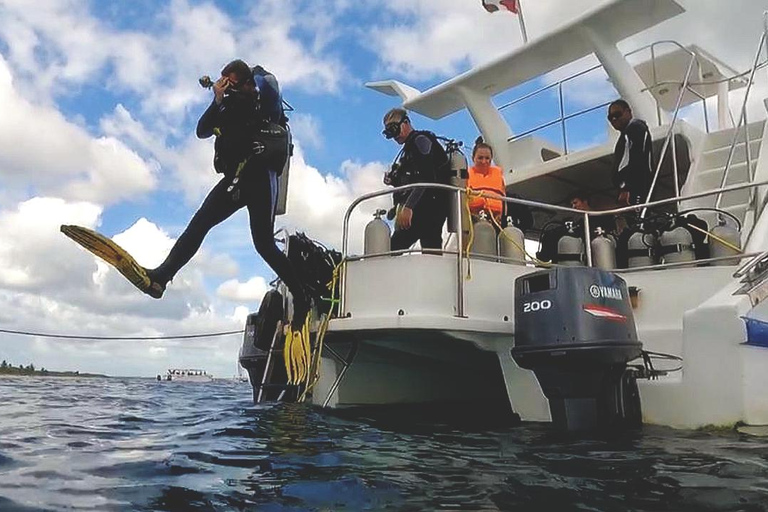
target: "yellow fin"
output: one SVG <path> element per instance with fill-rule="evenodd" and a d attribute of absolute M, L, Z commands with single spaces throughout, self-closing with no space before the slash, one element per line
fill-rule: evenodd
<path fill-rule="evenodd" d="M 61 232 L 87 250 L 112 266 L 137 288 L 146 293 L 152 283 L 143 267 L 139 265 L 131 255 L 112 240 L 99 233 L 83 227 L 74 225 L 62 225 L 60 228 Z"/>

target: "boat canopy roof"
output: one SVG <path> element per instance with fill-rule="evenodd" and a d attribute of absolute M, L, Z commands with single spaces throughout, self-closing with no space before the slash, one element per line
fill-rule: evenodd
<path fill-rule="evenodd" d="M 383 93 L 403 98 L 403 107 L 435 120 L 466 108 L 460 92 L 462 88 L 478 91 L 492 96 L 589 55 L 593 53 L 593 45 L 582 31 L 591 27 L 599 28 L 602 37 L 610 41 L 618 42 L 684 12 L 683 8 L 674 0 L 616 0 L 590 11 L 568 24 L 529 43 L 495 60 L 466 72 L 423 92 L 405 84 L 392 80 L 367 83 L 368 87 Z"/>

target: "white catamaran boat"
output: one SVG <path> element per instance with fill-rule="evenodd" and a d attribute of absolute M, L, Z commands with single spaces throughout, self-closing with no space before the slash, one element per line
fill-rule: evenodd
<path fill-rule="evenodd" d="M 165 380 L 170 381 L 195 382 L 210 382 L 213 380 L 213 376 L 209 374 L 204 370 L 198 369 L 175 368 L 171 369 L 168 369 L 166 373 Z"/>
<path fill-rule="evenodd" d="M 764 71 L 766 34 L 761 36 L 752 68 L 739 74 L 701 48 L 663 40 L 625 55 L 616 46 L 622 41 L 685 12 L 675 0 L 616 0 L 490 63 L 471 70 L 423 92 L 393 80 L 367 84 L 370 88 L 400 98 L 404 108 L 437 120 L 466 108 L 486 141 L 494 147 L 496 164 L 506 170 L 506 187 L 526 200 L 507 199 L 533 208 L 535 226 L 525 237 L 536 240 L 546 222 L 577 216 L 587 226 L 599 215 L 626 213 L 628 208 L 589 213 L 568 208 L 572 193 L 586 190 L 593 196 L 615 198 L 611 184 L 614 143 L 572 151 L 567 146 L 565 122 L 596 110 L 605 112 L 609 101 L 567 116 L 562 107 L 563 84 L 594 69 L 587 69 L 543 89 L 560 93 L 560 118 L 542 127 L 563 127 L 562 145 L 537 137 L 537 130 L 514 135 L 505 117 L 505 110 L 528 96 L 499 107 L 492 100 L 503 92 L 593 55 L 619 94 L 650 127 L 656 165 L 651 205 L 673 222 L 678 214 L 692 212 L 707 223 L 709 255 L 693 254 L 691 239 L 659 244 L 655 237 L 671 236 L 675 224 L 639 232 L 645 247 L 630 249 L 630 263 L 613 271 L 624 283 L 613 292 L 610 287 L 588 287 L 593 297 L 626 299 L 631 294 L 631 311 L 647 362 L 636 377 L 643 422 L 688 428 L 706 425 L 768 424 L 768 348 L 760 320 L 768 290 L 768 132 L 763 121 L 748 121 L 746 105 L 756 74 Z M 318 379 L 306 397 L 318 406 L 334 408 L 429 403 L 472 404 L 532 421 L 553 421 L 553 398 L 534 371 L 521 367 L 513 356 L 524 308 L 549 309 L 553 302 L 517 303 L 516 280 L 543 270 L 529 257 L 524 262 L 474 253 L 464 258 L 456 248 L 464 246 L 462 229 L 452 235 L 452 249 L 438 254 L 413 250 L 400 254 L 348 254 L 351 212 L 367 199 L 393 193 L 391 189 L 360 197 L 350 206 L 345 219 L 338 310 L 326 326 Z M 269 394 L 282 360 L 275 343 L 257 341 L 258 318 L 249 323 L 239 360 L 250 371 L 256 400 L 285 398 L 285 390 Z M 681 119 L 680 108 L 698 104 L 703 108 L 705 126 L 698 127 Z M 738 88 L 745 96 L 741 111 L 729 116 L 729 92 Z M 580 265 L 593 266 L 591 243 L 586 238 Z M 729 244 L 714 233 L 717 228 L 739 228 Z M 717 102 L 717 120 L 709 120 L 706 101 Z M 533 281 L 517 289 L 517 293 L 535 292 Z M 665 354 L 652 371 L 647 360 Z M 270 340 L 280 338 L 281 329 L 271 329 Z M 630 396 L 620 389 L 619 401 Z M 682 369 L 670 371 L 682 359 Z M 546 272 L 563 270 L 558 264 Z"/>

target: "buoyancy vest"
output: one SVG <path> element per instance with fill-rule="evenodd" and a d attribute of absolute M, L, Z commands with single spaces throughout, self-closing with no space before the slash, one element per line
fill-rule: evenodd
<path fill-rule="evenodd" d="M 437 183 L 450 184 L 450 168 L 448 156 L 445 150 L 434 133 L 428 131 L 414 130 L 406 139 L 401 150 L 396 159 L 398 164 L 397 170 L 392 177 L 391 185 L 395 187 L 415 183 Z M 429 154 L 422 155 L 416 146 L 416 138 L 422 135 L 430 139 L 431 145 Z M 401 192 L 394 195 L 395 204 L 403 204 L 409 192 Z M 443 191 L 429 190 L 424 194 L 435 197 L 445 197 Z"/>
<path fill-rule="evenodd" d="M 478 192 L 482 191 L 488 194 L 494 194 L 503 197 L 505 196 L 505 187 L 502 169 L 495 166 L 490 166 L 487 173 L 482 173 L 473 165 L 469 170 L 468 187 L 472 190 Z M 498 220 L 503 212 L 503 200 L 485 197 L 469 196 L 469 203 L 470 212 L 475 215 L 482 211 L 491 212 Z"/>

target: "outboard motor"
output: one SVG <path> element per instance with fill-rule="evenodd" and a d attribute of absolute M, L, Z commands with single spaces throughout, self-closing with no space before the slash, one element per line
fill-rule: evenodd
<path fill-rule="evenodd" d="M 591 241 L 591 247 L 593 262 L 593 266 L 605 270 L 612 270 L 616 268 L 616 243 L 612 236 L 606 234 L 601 227 L 597 227 L 595 231 L 597 236 Z"/>
<path fill-rule="evenodd" d="M 737 255 L 740 253 L 736 249 L 741 249 L 741 239 L 739 230 L 733 227 L 727 225 L 725 218 L 720 214 L 718 220 L 718 225 L 711 230 L 711 235 L 709 244 L 710 250 L 710 256 L 713 258 Z M 724 260 L 713 262 L 712 265 L 734 265 L 738 260 Z"/>
<path fill-rule="evenodd" d="M 465 190 L 468 177 L 468 164 L 467 159 L 461 150 L 462 142 L 448 141 L 446 144 L 446 150 L 449 159 L 450 173 L 450 184 Z M 456 233 L 457 229 L 457 219 L 458 215 L 456 211 L 455 198 L 455 192 L 450 194 L 451 200 L 448 212 L 447 228 L 448 232 Z M 468 232 L 470 220 L 467 210 L 467 197 L 466 193 L 461 193 L 461 224 L 463 231 Z"/>
<path fill-rule="evenodd" d="M 635 369 L 626 367 L 628 362 L 642 356 L 642 345 L 638 339 L 626 283 L 615 274 L 592 268 L 564 268 L 560 267 L 537 272 L 520 277 L 515 281 L 515 344 L 511 352 L 516 364 L 534 372 L 549 403 L 553 423 L 560 429 L 568 431 L 603 429 L 611 430 L 640 427 L 642 421 L 640 397 L 637 387 Z"/>
<path fill-rule="evenodd" d="M 511 217 L 507 217 L 507 226 L 503 229 L 498 238 L 499 254 L 503 262 L 510 263 L 525 262 L 525 253 L 524 249 L 525 239 L 523 231 L 515 226 Z"/>
<path fill-rule="evenodd" d="M 638 230 L 630 235 L 627 242 L 627 264 L 628 268 L 632 268 L 648 266 L 655 264 L 654 249 L 656 238 L 653 233 L 648 233 Z"/>
<path fill-rule="evenodd" d="M 476 255 L 489 256 L 495 259 L 497 255 L 497 241 L 495 228 L 487 218 L 486 212 L 481 211 L 478 219 L 474 222 L 473 227 L 474 232 L 471 252 Z"/>
<path fill-rule="evenodd" d="M 390 242 L 391 238 L 391 234 L 389 226 L 382 218 L 387 212 L 383 209 L 377 209 L 374 214 L 374 219 L 367 224 L 364 231 L 364 255 L 386 253 L 390 252 L 391 248 Z"/>
<path fill-rule="evenodd" d="M 679 220 L 675 219 L 669 228 L 661 233 L 659 240 L 660 249 L 659 250 L 661 258 L 664 263 L 690 262 L 695 261 L 696 257 L 693 242 L 693 238 L 689 230 L 681 224 Z"/>
<path fill-rule="evenodd" d="M 557 249 L 557 263 L 566 266 L 583 266 L 583 261 L 584 245 L 582 239 L 574 233 L 573 222 L 569 221 L 565 223 L 567 233 L 558 240 Z"/>

